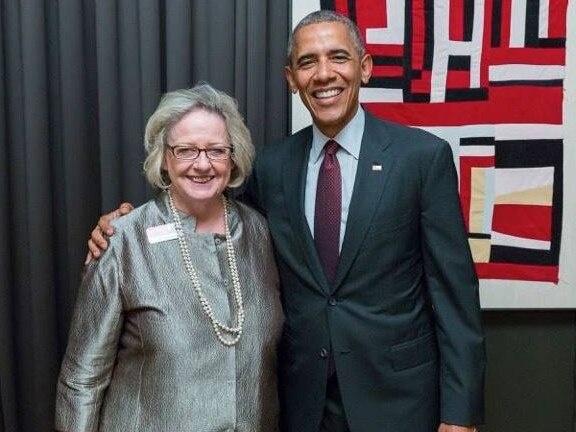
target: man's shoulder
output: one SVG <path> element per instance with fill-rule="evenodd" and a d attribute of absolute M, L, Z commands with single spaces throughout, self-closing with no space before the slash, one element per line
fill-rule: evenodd
<path fill-rule="evenodd" d="M 443 141 L 441 138 L 419 127 L 415 126 L 407 125 L 379 118 L 371 114 L 367 114 L 366 119 L 366 127 L 378 130 L 383 130 L 392 135 L 408 135 L 416 137 L 426 138 L 435 141 Z"/>
<path fill-rule="evenodd" d="M 303 145 L 312 140 L 312 127 L 308 126 L 288 136 L 271 143 L 270 145 L 263 147 L 258 156 L 265 157 L 272 157 L 284 155 L 294 151 L 295 146 L 299 145 Z"/>
<path fill-rule="evenodd" d="M 394 147 L 401 152 L 417 153 L 430 151 L 433 152 L 442 147 L 450 147 L 448 143 L 442 138 L 437 136 L 426 130 L 416 126 L 406 125 L 378 118 L 372 115 L 367 115 L 367 119 L 365 129 L 371 135 L 377 137 L 382 137 L 390 141 Z"/>

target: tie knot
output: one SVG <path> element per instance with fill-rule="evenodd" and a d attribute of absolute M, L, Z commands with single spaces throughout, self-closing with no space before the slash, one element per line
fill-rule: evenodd
<path fill-rule="evenodd" d="M 339 145 L 336 141 L 332 140 L 328 140 L 330 141 L 327 141 L 324 147 L 325 151 L 325 153 L 332 156 L 333 155 L 337 152 L 340 146 Z"/>

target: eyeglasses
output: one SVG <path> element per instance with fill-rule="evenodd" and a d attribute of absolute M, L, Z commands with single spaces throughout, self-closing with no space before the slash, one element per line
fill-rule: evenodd
<path fill-rule="evenodd" d="M 207 158 L 211 160 L 225 160 L 230 158 L 232 151 L 232 147 L 217 147 L 204 149 L 200 149 L 195 147 L 187 146 L 166 146 L 174 156 L 176 158 L 182 160 L 194 160 L 198 158 L 201 152 L 204 152 Z"/>

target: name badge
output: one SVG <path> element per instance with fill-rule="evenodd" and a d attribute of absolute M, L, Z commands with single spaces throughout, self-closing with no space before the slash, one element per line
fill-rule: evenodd
<path fill-rule="evenodd" d="M 178 237 L 175 227 L 174 223 L 170 223 L 168 224 L 150 227 L 146 229 L 146 232 L 149 243 L 152 244 L 177 239 Z"/>

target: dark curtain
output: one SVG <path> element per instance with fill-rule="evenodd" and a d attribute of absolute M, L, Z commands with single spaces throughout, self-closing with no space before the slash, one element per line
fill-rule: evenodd
<path fill-rule="evenodd" d="M 67 337 L 69 321 L 86 249 L 87 238 L 100 213 L 116 208 L 122 200 L 140 204 L 152 195 L 141 173 L 144 154 L 142 143 L 143 129 L 162 92 L 190 86 L 202 79 L 236 97 L 257 146 L 263 146 L 288 134 L 288 95 L 282 73 L 288 30 L 289 2 L 257 0 L 19 0 L 0 0 L 0 405 L 0 431 L 52 431 L 55 383 Z"/>

